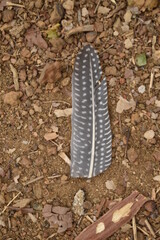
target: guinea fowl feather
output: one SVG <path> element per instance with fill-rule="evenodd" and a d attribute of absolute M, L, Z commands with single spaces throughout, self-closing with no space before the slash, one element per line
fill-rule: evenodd
<path fill-rule="evenodd" d="M 72 127 L 71 150 L 71 177 L 85 177 L 90 178 L 99 174 L 106 170 L 111 163 L 112 153 L 112 136 L 111 132 L 109 115 L 108 110 L 108 99 L 106 77 L 101 81 L 102 76 L 102 72 L 98 55 L 94 48 L 89 45 L 87 45 L 79 52 L 77 56 L 75 61 L 75 65 L 72 77 Z"/>

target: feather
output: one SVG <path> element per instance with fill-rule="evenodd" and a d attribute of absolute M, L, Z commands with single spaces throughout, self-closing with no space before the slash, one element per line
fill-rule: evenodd
<path fill-rule="evenodd" d="M 87 44 L 78 54 L 75 63 L 75 65 L 72 77 L 72 127 L 71 150 L 71 176 L 76 178 L 77 177 L 85 177 L 90 178 L 97 175 L 105 170 L 111 164 L 112 152 L 112 136 L 111 132 L 109 115 L 108 110 L 108 99 L 106 77 L 100 82 L 102 75 L 99 58 L 94 48 Z"/>

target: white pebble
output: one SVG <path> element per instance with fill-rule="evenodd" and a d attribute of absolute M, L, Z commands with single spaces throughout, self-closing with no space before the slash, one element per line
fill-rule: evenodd
<path fill-rule="evenodd" d="M 145 87 L 146 86 L 142 85 L 138 88 L 138 92 L 142 94 L 145 92 Z"/>

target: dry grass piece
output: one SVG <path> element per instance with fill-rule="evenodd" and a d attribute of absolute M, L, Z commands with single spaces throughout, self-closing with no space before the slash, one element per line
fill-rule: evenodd
<path fill-rule="evenodd" d="M 83 26 L 79 26 L 73 29 L 66 33 L 66 38 L 70 37 L 72 35 L 79 33 L 86 32 L 90 32 L 94 31 L 94 25 L 87 25 Z"/>

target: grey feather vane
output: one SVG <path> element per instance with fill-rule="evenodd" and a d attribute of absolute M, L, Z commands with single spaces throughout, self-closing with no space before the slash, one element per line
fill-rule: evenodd
<path fill-rule="evenodd" d="M 105 170 L 111 164 L 112 150 L 112 136 L 111 132 L 109 115 L 108 110 L 108 99 L 106 77 L 100 82 L 102 75 L 99 58 L 94 48 L 87 44 L 78 54 L 75 63 L 74 71 L 72 77 L 72 128 L 71 151 L 71 177 L 85 177 L 90 178 L 97 175 Z"/>

